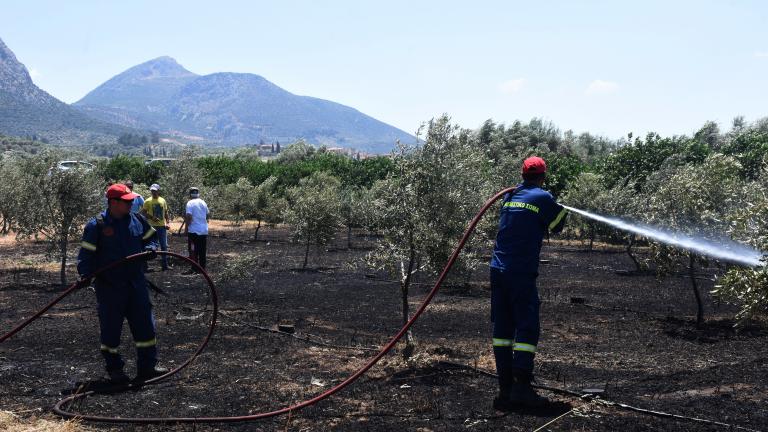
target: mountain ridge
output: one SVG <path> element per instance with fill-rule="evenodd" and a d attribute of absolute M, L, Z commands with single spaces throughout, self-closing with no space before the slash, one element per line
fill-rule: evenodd
<path fill-rule="evenodd" d="M 252 144 L 262 141 L 291 141 L 299 139 L 315 144 L 356 148 L 374 153 L 387 153 L 393 148 L 397 139 L 407 142 L 415 140 L 413 136 L 350 107 L 331 101 L 313 97 L 296 95 L 276 85 L 261 75 L 249 73 L 223 72 L 201 75 L 188 71 L 171 57 L 164 56 L 137 65 L 113 77 L 90 92 L 73 106 L 94 117 L 133 127 L 143 127 L 171 134 L 177 133 L 232 145 Z"/>
<path fill-rule="evenodd" d="M 26 67 L 16 57 L 12 50 L 0 38 L 0 133 L 12 136 L 36 136 L 55 144 L 89 144 L 115 142 L 115 136 L 130 129 L 95 119 L 57 99 L 35 85 Z"/>

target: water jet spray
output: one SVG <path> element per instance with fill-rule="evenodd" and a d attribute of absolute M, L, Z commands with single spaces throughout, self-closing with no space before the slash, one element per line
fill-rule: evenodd
<path fill-rule="evenodd" d="M 682 248 L 706 256 L 751 267 L 760 267 L 766 265 L 762 260 L 765 253 L 744 244 L 736 242 L 728 238 L 723 238 L 715 240 L 701 238 L 687 234 L 664 229 L 648 225 L 629 222 L 618 218 L 603 216 L 569 206 L 563 206 L 568 210 L 587 218 L 603 223 L 618 229 L 636 234 L 665 244 Z"/>

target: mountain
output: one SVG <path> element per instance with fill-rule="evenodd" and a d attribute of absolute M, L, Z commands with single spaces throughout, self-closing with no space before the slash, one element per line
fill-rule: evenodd
<path fill-rule="evenodd" d="M 150 112 L 159 109 L 179 91 L 182 87 L 195 79 L 197 75 L 185 69 L 172 58 L 168 57 L 161 57 L 133 67 L 114 77 L 89 93 L 77 103 L 77 105 L 88 106 L 99 106 L 126 109 L 132 111 L 140 112 L 145 110 Z"/>
<path fill-rule="evenodd" d="M 292 94 L 258 75 L 241 73 L 217 73 L 201 76 L 188 71 L 170 57 L 161 57 L 128 69 L 101 85 L 73 105 L 95 118 L 133 127 L 140 127 L 200 140 L 235 145 L 277 141 L 287 142 L 303 139 L 311 143 L 332 146 L 352 147 L 374 153 L 387 153 L 393 148 L 396 140 L 411 142 L 416 139 L 403 131 L 379 121 L 352 108 L 326 100 Z"/>
<path fill-rule="evenodd" d="M 20 62 L 0 38 L 0 133 L 17 136 L 35 136 L 55 144 L 85 144 L 114 143 L 117 135 L 128 130 L 124 127 L 97 120 L 62 102 L 42 90 L 34 84 L 25 66 Z"/>

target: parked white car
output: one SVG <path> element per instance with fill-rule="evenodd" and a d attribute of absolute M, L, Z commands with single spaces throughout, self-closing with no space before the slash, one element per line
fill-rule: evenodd
<path fill-rule="evenodd" d="M 90 171 L 96 168 L 94 165 L 90 163 L 82 161 L 71 160 L 69 161 L 61 161 L 57 164 L 56 168 L 63 171 L 66 171 L 74 169 L 80 169 Z"/>

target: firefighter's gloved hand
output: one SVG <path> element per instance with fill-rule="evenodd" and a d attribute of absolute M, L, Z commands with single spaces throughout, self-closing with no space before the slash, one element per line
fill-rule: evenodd
<path fill-rule="evenodd" d="M 86 287 L 91 285 L 92 279 L 91 277 L 85 276 L 80 276 L 80 278 L 79 283 L 81 287 Z"/>
<path fill-rule="evenodd" d="M 146 247 L 143 252 L 148 252 L 144 259 L 147 261 L 154 260 L 157 256 L 157 249 L 152 247 Z"/>

